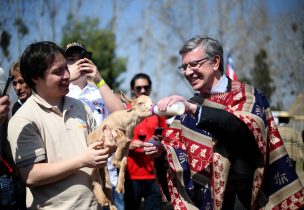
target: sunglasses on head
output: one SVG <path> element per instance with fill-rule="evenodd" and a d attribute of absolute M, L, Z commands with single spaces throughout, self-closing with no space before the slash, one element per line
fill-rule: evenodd
<path fill-rule="evenodd" d="M 148 85 L 144 85 L 146 86 L 135 86 L 135 90 L 138 92 L 139 92 L 143 89 L 142 88 L 146 91 L 149 91 L 150 90 L 150 86 Z"/>

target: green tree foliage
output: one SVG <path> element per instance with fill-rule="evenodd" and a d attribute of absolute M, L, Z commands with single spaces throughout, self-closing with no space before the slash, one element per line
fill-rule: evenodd
<path fill-rule="evenodd" d="M 269 66 L 267 62 L 267 53 L 265 49 L 261 49 L 255 56 L 254 63 L 254 67 L 251 72 L 252 80 L 255 87 L 256 87 L 264 93 L 266 97 L 270 100 L 271 96 L 275 90 L 275 86 L 273 85 L 273 81 L 271 77 L 270 72 Z"/>
<path fill-rule="evenodd" d="M 86 46 L 87 50 L 93 52 L 92 60 L 99 69 L 100 73 L 107 83 L 112 89 L 116 90 L 123 81 L 118 79 L 120 74 L 126 71 L 126 60 L 122 58 L 117 58 L 115 52 L 116 45 L 115 40 L 115 35 L 111 31 L 104 29 L 98 28 L 99 21 L 96 19 L 87 18 L 80 22 L 74 20 L 74 16 L 70 14 L 66 23 L 63 28 L 63 35 L 61 43 L 62 46 L 66 46 L 66 44 L 70 42 L 77 41 L 82 43 Z"/>

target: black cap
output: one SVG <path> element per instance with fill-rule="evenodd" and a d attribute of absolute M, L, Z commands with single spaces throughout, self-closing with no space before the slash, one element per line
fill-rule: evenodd
<path fill-rule="evenodd" d="M 82 50 L 85 50 L 86 52 L 86 50 L 85 46 L 81 43 L 77 42 L 70 42 L 72 43 L 68 43 L 66 46 L 65 52 L 66 54 L 69 50 L 74 49 L 80 48 L 78 49 Z"/>
<path fill-rule="evenodd" d="M 77 42 L 71 42 L 66 45 L 65 53 L 66 55 L 70 52 L 74 50 L 79 50 L 83 57 L 85 57 L 91 59 L 92 53 L 86 50 L 85 46 L 81 43 Z"/>

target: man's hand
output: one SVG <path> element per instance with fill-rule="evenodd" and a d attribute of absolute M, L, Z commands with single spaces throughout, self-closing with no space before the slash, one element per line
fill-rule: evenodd
<path fill-rule="evenodd" d="M 153 157 L 159 157 L 161 154 L 163 147 L 161 143 L 159 142 L 154 140 L 149 142 L 143 142 L 143 150 L 146 155 Z M 154 141 L 155 141 L 156 142 L 152 142 Z"/>
<path fill-rule="evenodd" d="M 129 149 L 132 150 L 139 148 L 142 148 L 143 146 L 143 144 L 144 142 L 140 140 L 132 140 L 132 142 L 130 144 Z"/>
<path fill-rule="evenodd" d="M 185 113 L 190 114 L 195 114 L 195 113 L 197 106 L 196 104 L 191 103 L 184 98 L 184 97 L 176 95 L 172 96 L 166 97 L 162 99 L 157 102 L 157 106 L 160 112 L 161 111 L 165 111 L 167 107 L 172 105 L 173 104 L 177 102 L 181 102 L 184 103 L 185 107 Z"/>
<path fill-rule="evenodd" d="M 95 64 L 90 60 L 86 58 L 84 58 L 86 62 L 83 66 L 91 70 L 90 71 L 88 74 L 87 74 L 89 78 L 91 78 L 94 82 L 95 84 L 101 81 L 102 78 Z"/>
<path fill-rule="evenodd" d="M 103 149 L 96 149 L 103 146 L 103 142 L 95 142 L 89 146 L 86 152 L 84 153 L 83 154 L 81 158 L 82 163 L 82 167 L 96 168 L 97 167 L 104 167 L 107 165 L 107 161 L 110 156 L 110 147 L 107 147 Z"/>
<path fill-rule="evenodd" d="M 101 76 L 95 64 L 90 60 L 86 58 L 76 61 L 74 64 L 68 65 L 68 66 L 70 73 L 70 81 L 74 81 L 78 79 L 83 75 L 85 75 L 90 78 L 92 78 L 95 83 L 97 83 L 101 80 Z"/>

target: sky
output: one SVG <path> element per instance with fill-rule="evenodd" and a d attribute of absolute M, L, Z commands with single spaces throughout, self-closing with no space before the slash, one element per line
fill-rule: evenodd
<path fill-rule="evenodd" d="M 152 49 L 149 48 L 144 50 L 145 56 L 145 61 L 143 67 L 140 66 L 139 61 L 140 54 L 136 39 L 143 34 L 146 27 L 143 23 L 143 15 L 150 12 L 144 9 L 152 2 L 155 4 L 166 1 L 123 0 L 125 1 L 117 1 L 120 8 L 118 15 L 117 28 L 116 32 L 117 46 L 116 52 L 118 57 L 124 57 L 128 60 L 126 73 L 122 74 L 120 78 L 124 80 L 120 88 L 127 91 L 129 90 L 129 81 L 134 74 L 143 71 L 151 75 L 153 84 L 152 97 L 156 99 L 172 94 L 180 94 L 190 97 L 192 93 L 191 87 L 187 83 L 181 76 L 177 74 L 177 67 L 166 65 L 169 61 L 164 60 L 157 66 L 155 66 L 156 60 L 154 59 L 159 59 Z M 5 18 L 8 19 L 5 26 L 7 30 L 14 31 L 14 27 L 12 21 L 16 14 L 16 1 L 20 4 L 19 8 L 25 7 L 24 11 L 19 10 L 19 14 L 31 28 L 30 34 L 21 40 L 17 39 L 16 34 L 13 33 L 12 42 L 10 49 L 12 53 L 12 59 L 9 61 L 6 59 L 1 58 L 2 54 L 0 53 L 0 65 L 7 71 L 10 66 L 12 61 L 16 60 L 25 47 L 33 41 L 50 40 L 50 32 L 49 18 L 41 13 L 41 8 L 45 1 L 18 1 L 0 0 L 1 5 L 5 8 L 0 16 L 1 19 Z M 78 18 L 93 17 L 99 17 L 100 21 L 100 27 L 107 27 L 109 21 L 112 15 L 112 6 L 113 0 L 92 0 L 88 1 L 83 1 L 82 9 L 77 13 Z M 54 41 L 58 44 L 61 40 L 62 27 L 65 21 L 70 6 L 76 8 L 78 1 L 75 0 L 65 1 L 54 0 L 54 4 L 59 5 L 57 12 L 55 39 Z M 300 0 L 293 0 L 289 1 L 281 0 L 267 0 L 266 4 L 272 15 L 281 10 L 294 12 L 296 9 L 294 4 Z M 174 38 L 174 36 L 166 35 L 171 37 L 169 43 L 163 43 L 167 46 L 165 53 L 175 55 L 179 58 L 178 65 L 181 61 L 178 55 L 178 50 L 182 43 Z M 149 23 L 153 25 L 154 33 L 156 37 L 160 37 L 160 34 L 166 32 L 165 28 L 159 24 L 155 18 L 154 14 L 149 14 Z M 201 32 L 194 26 L 190 31 L 186 32 L 189 38 Z M 180 0 L 177 2 L 183 2 L 183 4 L 197 4 L 198 0 Z M 211 7 L 215 1 L 209 0 L 205 4 Z M 214 10 L 210 9 L 207 14 L 211 17 Z M 40 33 L 38 28 L 43 28 L 44 33 Z M 182 17 L 175 21 L 183 21 Z M 134 33 L 134 36 L 130 36 L 129 32 Z M 288 99 L 289 105 L 293 99 Z M 256 2 L 247 0 L 246 2 L 250 2 L 254 3 Z M 162 71 L 155 71 L 160 68 Z M 249 10 L 251 8 L 244 8 Z"/>

